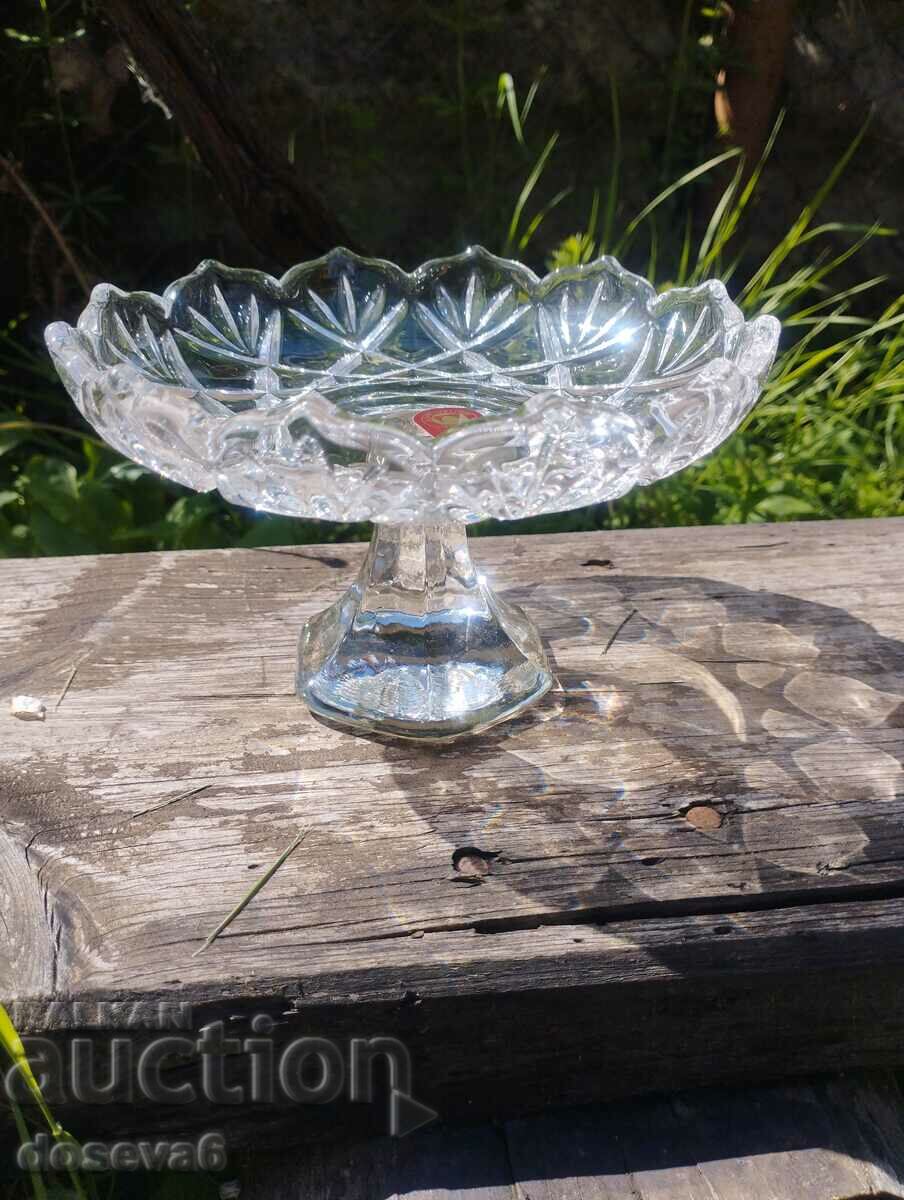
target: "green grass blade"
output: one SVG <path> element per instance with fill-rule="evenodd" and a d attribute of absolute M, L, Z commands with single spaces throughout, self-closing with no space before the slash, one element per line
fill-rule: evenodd
<path fill-rule="evenodd" d="M 871 117 L 868 117 L 850 144 L 834 165 L 828 176 L 809 202 L 804 207 L 791 228 L 754 274 L 742 292 L 742 299 L 749 304 L 755 303 L 763 288 L 769 284 L 781 266 L 799 243 L 811 224 L 814 216 L 831 192 L 858 148 L 869 128 Z"/>
<path fill-rule="evenodd" d="M 26 1146 L 31 1140 L 21 1108 L 17 1102 L 10 1097 L 9 1101 L 21 1146 Z M 39 1168 L 35 1167 L 29 1167 L 29 1175 L 35 1200 L 46 1200 L 47 1196 L 45 1184 Z"/>
<path fill-rule="evenodd" d="M 705 270 L 718 254 L 715 250 L 710 257 L 710 251 L 729 214 L 743 175 L 745 160 L 742 154 L 738 161 L 734 174 L 715 207 L 699 247 L 697 258 L 697 265 L 694 275 L 695 279 L 699 272 Z M 726 239 L 721 239 L 718 244 L 720 248 Z"/>
<path fill-rule="evenodd" d="M 829 327 L 835 315 L 840 315 L 840 309 L 825 315 L 819 320 L 785 352 L 778 358 L 777 369 L 772 375 L 770 389 L 778 386 L 779 381 L 785 378 L 795 366 L 799 362 L 808 354 L 810 345 L 818 340 L 823 331 Z"/>
<path fill-rule="evenodd" d="M 305 828 L 267 869 L 251 888 L 207 938 L 204 943 L 192 957 L 195 957 L 207 949 L 247 906 L 264 887 L 306 837 L 309 830 Z"/>
<path fill-rule="evenodd" d="M 505 72 L 499 75 L 497 91 L 497 110 L 501 111 L 504 106 L 507 110 L 511 126 L 517 142 L 523 147 L 525 146 L 522 123 L 518 107 L 513 77 L 509 73 Z"/>
<path fill-rule="evenodd" d="M 600 194 L 598 188 L 594 188 L 590 212 L 585 232 L 585 236 L 587 243 L 590 248 L 590 257 L 592 258 L 594 254 L 593 250 L 599 213 L 599 206 Z M 598 252 L 602 253 L 602 249 Z"/>
<path fill-rule="evenodd" d="M 684 286 L 688 279 L 688 271 L 693 235 L 693 213 L 689 207 L 685 217 L 685 227 L 676 279 L 677 286 Z"/>
<path fill-rule="evenodd" d="M 855 295 L 860 294 L 877 286 L 887 281 L 888 276 L 881 275 L 861 282 L 794 313 L 784 318 L 783 322 L 786 326 L 796 324 L 831 305 L 837 305 Z M 865 321 L 871 326 L 873 321 L 867 318 L 857 318 Z"/>
<path fill-rule="evenodd" d="M 758 311 L 781 312 L 813 292 L 827 292 L 828 288 L 823 281 L 842 264 L 855 255 L 873 237 L 873 227 L 869 227 L 863 236 L 855 243 L 831 259 L 825 250 L 818 255 L 813 263 L 800 268 L 787 279 L 773 286 L 766 287 L 758 294 Z"/>
<path fill-rule="evenodd" d="M 800 268 L 786 280 L 773 287 L 768 287 L 759 293 L 758 310 L 762 312 L 783 312 L 793 304 L 799 302 L 810 293 L 828 292 L 828 288 L 823 281 L 858 252 L 872 236 L 870 229 L 854 244 L 829 260 L 827 253 L 818 255 L 814 264 Z M 832 295 L 824 298 L 824 303 L 831 303 Z"/>
<path fill-rule="evenodd" d="M 662 165 L 663 177 L 667 177 L 670 167 L 671 150 L 674 144 L 674 126 L 677 115 L 679 99 L 685 78 L 688 41 L 690 37 L 691 20 L 695 0 L 685 0 L 683 10 L 677 50 L 673 66 L 670 88 L 664 140 L 665 148 Z"/>
<path fill-rule="evenodd" d="M 899 358 L 904 367 L 904 325 L 893 336 L 880 364 L 879 371 L 880 375 L 884 375 Z M 904 304 L 904 295 L 888 307 L 884 316 L 894 316 Z"/>
<path fill-rule="evenodd" d="M 646 270 L 646 278 L 653 281 L 656 277 L 658 260 L 659 242 L 658 226 L 654 215 L 650 222 L 650 246 Z"/>
<path fill-rule="evenodd" d="M 74 1139 L 56 1120 L 48 1106 L 29 1062 L 21 1039 L 4 1005 L 0 1004 L 0 1043 L 17 1070 L 46 1123 L 55 1141 L 77 1144 Z M 86 1194 L 76 1173 L 70 1169 L 67 1173 L 78 1200 L 87 1200 Z"/>
<path fill-rule="evenodd" d="M 620 187 L 620 179 L 622 156 L 622 141 L 619 96 L 616 76 L 610 69 L 609 74 L 612 123 L 612 152 L 603 227 L 599 248 L 599 254 L 607 253 L 612 241 Z"/>
<path fill-rule="evenodd" d="M 904 313 L 888 321 L 877 322 L 865 333 L 853 335 L 830 346 L 813 352 L 801 366 L 783 377 L 785 382 L 790 382 L 803 377 L 824 362 L 829 360 L 829 367 L 816 380 L 812 381 L 811 386 L 816 386 L 842 367 L 868 338 L 888 328 L 900 326 L 904 320 Z M 843 351 L 837 359 L 832 358 L 839 350 Z"/>
<path fill-rule="evenodd" d="M 50 1112 L 26 1055 L 21 1039 L 4 1005 L 0 1004 L 0 1043 L 17 1069 L 34 1101 L 45 1120 L 52 1135 L 56 1138 L 64 1136 L 65 1132 Z"/>
<path fill-rule="evenodd" d="M 520 114 L 520 121 L 522 128 L 526 125 L 528 116 L 532 107 L 540 85 L 548 69 L 546 66 L 542 66 L 537 75 L 530 85 L 525 101 Z"/>
<path fill-rule="evenodd" d="M 550 211 L 558 205 L 573 189 L 567 188 L 557 193 L 535 216 L 529 224 L 525 232 L 519 240 L 518 245 L 519 252 L 525 250 L 532 237 Z"/>
<path fill-rule="evenodd" d="M 0 432 L 19 430 L 35 434 L 45 434 L 63 435 L 77 438 L 81 441 L 87 441 L 104 450 L 109 450 L 109 446 L 99 439 L 84 431 L 76 429 L 44 422 L 37 422 L 26 419 L 18 419 L 16 420 L 0 421 Z"/>
<path fill-rule="evenodd" d="M 715 238 L 712 246 L 698 263 L 694 278 L 701 278 L 721 256 L 723 249 L 734 236 L 744 213 L 757 189 L 761 175 L 774 147 L 777 137 L 785 118 L 785 111 L 781 110 L 773 126 L 762 153 L 735 203 L 727 211 Z M 743 168 L 739 172 L 739 178 L 743 178 Z"/>
<path fill-rule="evenodd" d="M 820 318 L 815 316 L 792 319 L 786 317 L 782 322 L 783 328 L 795 328 L 819 324 L 824 327 L 831 325 L 847 325 L 860 327 L 866 329 L 871 328 L 873 321 L 869 318 L 851 315 L 833 314 L 826 318 Z"/>
<path fill-rule="evenodd" d="M 637 229 L 647 217 L 678 191 L 722 163 L 739 156 L 741 152 L 739 148 L 733 148 L 710 159 L 688 171 L 660 192 L 627 225 L 613 252 L 617 256 L 622 252 Z"/>
<path fill-rule="evenodd" d="M 899 229 L 874 224 L 870 225 L 835 221 L 836 222 L 828 222 L 808 230 L 800 239 L 798 244 L 800 245 L 828 233 L 840 232 L 861 233 L 872 231 L 873 236 L 885 237 L 898 235 Z"/>
<path fill-rule="evenodd" d="M 530 172 L 517 200 L 510 223 L 504 251 L 506 255 L 510 254 L 516 241 L 519 227 L 524 208 L 542 174 L 559 137 L 558 132 L 554 132 L 550 137 Z"/>

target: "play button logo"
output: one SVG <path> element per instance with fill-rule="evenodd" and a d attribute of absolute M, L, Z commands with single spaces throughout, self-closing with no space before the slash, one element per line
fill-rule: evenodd
<path fill-rule="evenodd" d="M 390 1135 L 394 1137 L 403 1137 L 436 1120 L 439 1114 L 428 1106 L 421 1103 L 408 1094 L 393 1087 L 390 1094 L 389 1117 Z"/>

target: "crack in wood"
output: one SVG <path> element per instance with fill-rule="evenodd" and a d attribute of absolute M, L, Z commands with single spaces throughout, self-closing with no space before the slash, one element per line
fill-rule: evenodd
<path fill-rule="evenodd" d="M 738 916 L 749 913 L 780 912 L 826 905 L 869 904 L 904 898 L 904 882 L 840 888 L 823 887 L 817 894 L 790 891 L 770 893 L 764 896 L 716 896 L 692 900 L 644 901 L 606 906 L 589 906 L 577 909 L 443 922 L 412 929 L 396 930 L 324 941 L 305 940 L 306 947 L 338 944 L 342 946 L 400 940 L 413 937 L 469 932 L 479 935 L 501 935 L 549 927 L 594 925 L 602 928 L 614 924 L 623 925 L 681 917 Z M 312 925 L 286 924 L 260 927 L 248 931 L 236 930 L 222 936 L 220 942 L 252 937 L 257 938 L 311 930 Z M 191 944 L 198 939 L 181 939 L 160 944 L 170 946 Z"/>
<path fill-rule="evenodd" d="M 159 804 L 128 815 L 123 819 L 123 823 L 127 824 L 144 816 L 158 812 L 171 807 L 183 800 L 190 798 L 208 790 L 213 785 L 209 784 L 203 784 Z"/>

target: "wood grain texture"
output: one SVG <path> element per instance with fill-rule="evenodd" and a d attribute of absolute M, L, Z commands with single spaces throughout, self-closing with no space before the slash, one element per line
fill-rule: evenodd
<path fill-rule="evenodd" d="M 316 722 L 293 694 L 295 645 L 301 621 L 336 597 L 363 556 L 363 546 L 136 555 L 0 563 L 2 696 L 26 691 L 48 701 L 47 721 L 22 723 L 4 714 L 0 761 L 3 830 L 10 844 L 4 917 L 10 928 L 29 928 L 24 879 L 31 878 L 43 899 L 45 965 L 34 975 L 10 965 L 0 984 L 25 1029 L 58 1032 L 127 1020 L 131 1001 L 188 1000 L 206 1018 L 257 1004 L 278 1016 L 284 1033 L 316 1020 L 318 1033 L 397 1033 L 411 1045 L 424 1099 L 447 1113 L 520 1109 L 686 1084 L 904 1060 L 904 791 L 901 766 L 904 717 L 904 520 L 479 540 L 474 553 L 503 595 L 528 609 L 545 637 L 559 685 L 534 711 L 473 741 L 436 749 L 349 735 Z M 311 832 L 277 875 L 209 951 L 192 954 L 254 880 L 303 827 Z M 453 853 L 469 846 L 491 855 L 485 876 L 453 868 Z M 125 1005 L 92 1018 L 91 1004 L 112 997 Z"/>
<path fill-rule="evenodd" d="M 38 994 L 53 994 L 57 930 L 49 917 L 46 906 L 46 894 L 36 876 L 23 860 L 22 848 L 0 828 L 0 951 L 0 976 L 5 980 L 14 979 L 23 991 Z"/>
<path fill-rule="evenodd" d="M 401 1140 L 375 1139 L 352 1148 L 309 1150 L 295 1156 L 256 1157 L 248 1163 L 242 1194 L 248 1200 L 495 1200 L 694 1200 L 858 1200 L 862 1197 L 904 1198 L 904 1129 L 901 1124 L 902 1096 L 888 1075 L 731 1091 L 711 1089 L 625 1104 L 569 1110 L 549 1116 L 489 1125 L 425 1131 Z"/>

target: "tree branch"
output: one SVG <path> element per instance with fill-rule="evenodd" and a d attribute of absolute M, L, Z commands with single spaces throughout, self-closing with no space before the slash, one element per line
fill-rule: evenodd
<path fill-rule="evenodd" d="M 185 135 L 189 138 L 250 242 L 262 253 L 268 265 L 282 271 L 297 261 L 324 253 L 335 245 L 353 246 L 352 239 L 315 190 L 307 185 L 258 133 L 259 119 L 246 110 L 192 17 L 178 0 L 98 0 L 98 8 L 106 15 L 128 47 L 146 77 L 165 102 Z"/>
<path fill-rule="evenodd" d="M 729 26 L 726 50 L 729 63 L 725 72 L 721 72 L 715 97 L 716 119 L 721 131 L 744 150 L 747 174 L 754 168 L 763 150 L 775 117 L 775 109 L 785 72 L 785 63 L 792 36 L 795 0 L 751 0 L 735 7 Z"/>
<path fill-rule="evenodd" d="M 24 177 L 9 158 L 0 155 L 0 165 L 23 196 L 29 202 L 48 229 L 86 296 L 90 295 L 91 287 L 86 274 L 54 218 Z"/>

